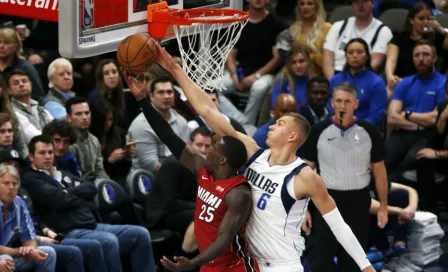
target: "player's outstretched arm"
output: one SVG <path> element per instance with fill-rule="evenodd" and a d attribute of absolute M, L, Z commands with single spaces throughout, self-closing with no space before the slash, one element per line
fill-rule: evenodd
<path fill-rule="evenodd" d="M 195 173 L 198 173 L 200 169 L 204 166 L 205 158 L 199 154 L 191 150 L 186 144 L 173 130 L 169 124 L 152 105 L 145 92 L 146 81 L 137 81 L 125 72 L 123 73 L 128 86 L 138 102 L 148 122 L 151 126 L 159 139 L 165 144 L 181 164 Z"/>
<path fill-rule="evenodd" d="M 158 53 L 156 62 L 173 75 L 179 85 L 182 89 L 188 100 L 194 109 L 206 122 L 217 135 L 222 136 L 231 136 L 240 139 L 246 146 L 248 154 L 249 159 L 259 148 L 254 140 L 246 135 L 237 132 L 229 122 L 224 117 L 219 111 L 214 103 L 211 99 L 198 85 L 194 83 L 182 69 L 173 59 L 169 53 L 159 45 L 155 43 L 158 48 Z"/>
<path fill-rule="evenodd" d="M 249 217 L 252 210 L 252 198 L 250 190 L 246 184 L 242 184 L 230 190 L 225 196 L 224 200 L 228 207 L 228 209 L 224 217 L 220 226 L 217 238 L 210 246 L 193 259 L 189 260 L 183 257 L 174 257 L 174 263 L 167 258 L 165 256 L 161 261 L 164 267 L 172 271 L 181 271 L 190 270 L 194 268 L 210 262 L 219 256 L 230 246 L 232 241 L 247 219 Z"/>
<path fill-rule="evenodd" d="M 309 167 L 304 167 L 295 178 L 295 195 L 297 199 L 305 197 L 310 197 L 317 208 L 329 226 L 338 241 L 358 265 L 363 272 L 367 271 L 371 272 L 375 271 L 371 265 L 364 251 L 349 226 L 346 224 L 337 208 L 333 198 L 329 195 L 323 179 Z"/>

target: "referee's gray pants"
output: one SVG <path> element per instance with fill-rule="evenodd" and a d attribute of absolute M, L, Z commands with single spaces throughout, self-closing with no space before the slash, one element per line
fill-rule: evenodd
<path fill-rule="evenodd" d="M 310 263 L 312 272 L 329 272 L 334 271 L 349 272 L 360 271 L 359 267 L 338 242 L 327 224 L 317 209 L 311 209 L 312 219 L 312 227 L 311 234 L 306 240 L 306 256 Z M 366 250 L 369 235 L 370 219 L 369 210 L 371 203 L 371 198 L 367 187 L 360 190 L 346 191 L 328 190 L 329 194 L 333 197 L 340 212 L 345 221 L 350 227 L 360 243 L 362 247 Z M 333 260 L 336 255 L 338 258 L 338 262 L 336 266 Z"/>

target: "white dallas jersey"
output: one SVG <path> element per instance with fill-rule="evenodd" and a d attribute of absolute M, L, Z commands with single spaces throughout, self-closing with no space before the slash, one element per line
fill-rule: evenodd
<path fill-rule="evenodd" d="M 268 162 L 271 152 L 271 150 L 260 149 L 252 156 L 248 162 L 245 175 L 251 185 L 254 207 L 246 228 L 246 237 L 249 243 L 249 251 L 253 257 L 260 262 L 265 262 L 269 267 L 269 263 L 282 262 L 300 262 L 300 257 L 304 248 L 304 240 L 301 236 L 301 225 L 307 209 L 309 198 L 297 200 L 294 193 L 294 176 L 308 165 L 300 158 L 287 165 L 278 165 L 270 166 Z"/>

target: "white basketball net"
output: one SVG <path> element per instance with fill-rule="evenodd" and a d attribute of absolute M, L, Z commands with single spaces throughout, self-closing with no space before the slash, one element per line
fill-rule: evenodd
<path fill-rule="evenodd" d="M 244 20 L 235 22 L 222 24 L 222 23 L 213 24 L 207 23 L 196 23 L 190 26 L 184 26 L 174 27 L 174 31 L 177 39 L 183 64 L 183 69 L 193 81 L 203 89 L 211 89 L 220 91 L 224 89 L 223 79 L 225 63 L 230 52 L 233 48 L 241 35 L 242 30 L 246 24 L 248 20 Z M 183 48 L 181 39 L 187 37 L 189 48 Z M 226 17 L 204 17 L 204 19 L 221 19 Z"/>

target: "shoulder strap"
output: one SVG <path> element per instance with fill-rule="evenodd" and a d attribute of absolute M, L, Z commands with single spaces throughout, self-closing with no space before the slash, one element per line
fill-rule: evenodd
<path fill-rule="evenodd" d="M 346 19 L 345 19 L 339 31 L 338 38 L 340 37 L 345 29 L 348 22 L 348 18 Z"/>
<path fill-rule="evenodd" d="M 377 29 L 374 35 L 370 44 L 371 48 L 371 50 L 374 46 L 378 38 L 379 33 L 384 26 L 385 28 L 385 24 L 381 24 Z"/>

